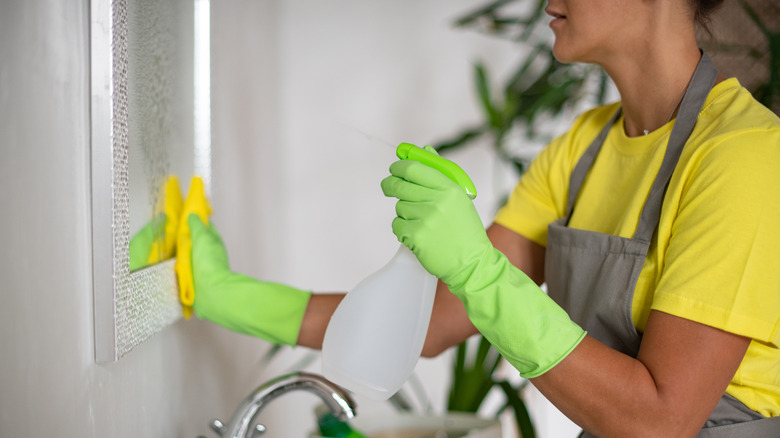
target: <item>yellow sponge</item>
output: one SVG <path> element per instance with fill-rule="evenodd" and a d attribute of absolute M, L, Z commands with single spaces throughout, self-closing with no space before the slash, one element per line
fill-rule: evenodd
<path fill-rule="evenodd" d="M 186 319 L 191 316 L 195 295 L 192 273 L 191 256 L 192 245 L 190 231 L 187 218 L 192 214 L 197 214 L 204 224 L 208 225 L 211 208 L 206 197 L 202 179 L 196 176 L 192 179 L 188 195 L 185 201 L 179 222 L 177 245 L 177 258 L 175 266 L 179 287 L 179 295 L 183 308 L 183 313 Z"/>

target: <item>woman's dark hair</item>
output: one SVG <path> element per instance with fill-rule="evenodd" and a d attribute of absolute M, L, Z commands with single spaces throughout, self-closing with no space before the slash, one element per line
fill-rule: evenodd
<path fill-rule="evenodd" d="M 711 15 L 714 11 L 720 7 L 724 0 L 689 0 L 689 2 L 694 9 L 694 19 L 697 25 L 698 25 L 708 33 L 709 33 L 709 27 Z"/>

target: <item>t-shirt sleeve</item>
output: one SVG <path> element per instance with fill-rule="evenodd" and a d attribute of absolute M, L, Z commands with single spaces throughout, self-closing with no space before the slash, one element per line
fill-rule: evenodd
<path fill-rule="evenodd" d="M 494 222 L 520 234 L 529 239 L 541 245 L 546 246 L 548 224 L 563 214 L 559 193 L 551 186 L 550 181 L 553 177 L 554 171 L 555 152 L 564 140 L 562 138 L 558 138 L 540 152 L 520 179 L 507 202 L 497 213 Z"/>
<path fill-rule="evenodd" d="M 695 168 L 685 184 L 674 222 L 652 308 L 780 347 L 778 326 L 780 322 L 780 133 L 776 129 L 772 131 L 754 130 L 733 135 L 711 146 L 691 163 Z"/>
<path fill-rule="evenodd" d="M 584 149 L 612 114 L 615 109 L 611 106 L 588 111 L 577 118 L 568 132 L 556 138 L 535 158 L 514 189 L 507 202 L 497 213 L 494 222 L 520 234 L 540 245 L 546 246 L 548 225 L 565 214 L 570 174 Z M 582 138 L 589 139 L 586 143 L 581 142 Z"/>

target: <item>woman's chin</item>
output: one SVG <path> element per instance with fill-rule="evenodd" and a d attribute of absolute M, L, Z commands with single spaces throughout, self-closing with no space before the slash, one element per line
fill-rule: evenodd
<path fill-rule="evenodd" d="M 556 42 L 553 46 L 552 52 L 554 57 L 558 62 L 563 63 L 567 63 L 576 62 L 576 60 L 569 51 L 568 51 L 560 44 L 556 41 Z"/>
<path fill-rule="evenodd" d="M 567 44 L 556 38 L 552 51 L 554 57 L 558 62 L 566 64 L 569 63 L 594 63 L 595 61 L 583 51 L 583 47 L 579 47 L 575 48 L 572 44 Z"/>

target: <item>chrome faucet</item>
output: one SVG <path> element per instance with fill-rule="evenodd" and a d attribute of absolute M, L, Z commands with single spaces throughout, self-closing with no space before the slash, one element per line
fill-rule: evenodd
<path fill-rule="evenodd" d="M 356 405 L 349 395 L 342 389 L 319 375 L 302 372 L 297 372 L 276 378 L 260 386 L 245 398 L 227 425 L 216 419 L 210 423 L 210 427 L 219 435 L 224 438 L 249 438 L 261 436 L 266 430 L 265 426 L 259 424 L 250 431 L 250 427 L 253 421 L 270 401 L 290 391 L 299 390 L 310 392 L 320 397 L 336 417 L 343 422 L 356 416 Z"/>

